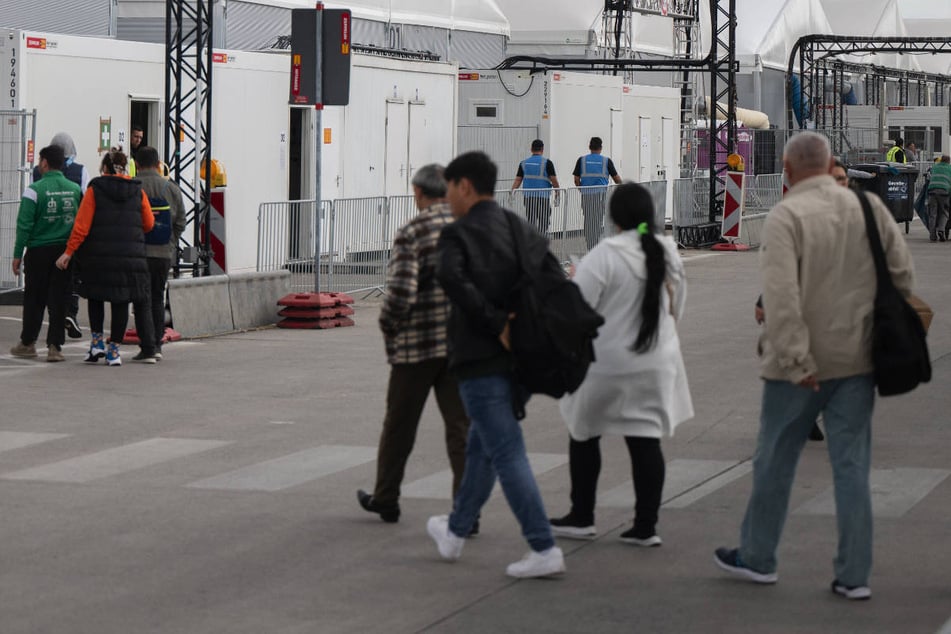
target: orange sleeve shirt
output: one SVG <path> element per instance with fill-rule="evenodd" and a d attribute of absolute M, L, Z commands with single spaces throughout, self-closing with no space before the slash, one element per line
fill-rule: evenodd
<path fill-rule="evenodd" d="M 83 197 L 67 244 L 65 254 L 73 256 L 88 235 L 95 213 L 95 197 L 93 188 L 88 188 Z M 142 191 L 141 217 L 144 232 L 150 232 L 154 226 L 154 216 L 146 193 Z"/>

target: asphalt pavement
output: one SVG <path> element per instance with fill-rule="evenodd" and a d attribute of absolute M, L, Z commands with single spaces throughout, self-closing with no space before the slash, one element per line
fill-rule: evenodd
<path fill-rule="evenodd" d="M 874 425 L 875 563 L 868 602 L 849 602 L 829 592 L 837 528 L 829 501 L 831 473 L 824 443 L 808 443 L 800 464 L 779 556 L 779 584 L 764 587 L 728 578 L 713 565 L 713 549 L 735 544 L 748 493 L 760 398 L 753 305 L 759 289 L 758 254 L 684 251 L 690 287 L 680 335 L 697 417 L 664 442 L 668 479 L 658 531 L 664 546 L 645 550 L 617 540 L 632 519 L 629 463 L 623 441 L 605 437 L 597 524 L 600 536 L 591 542 L 562 541 L 568 574 L 553 580 L 512 580 L 503 571 L 528 550 L 498 490 L 483 511 L 480 536 L 468 541 L 459 562 L 442 562 L 424 528 L 428 516 L 450 511 L 448 467 L 438 410 L 432 400 L 426 408 L 406 475 L 400 523 L 387 525 L 358 507 L 354 492 L 373 485 L 388 369 L 377 324 L 378 297 L 358 300 L 354 327 L 320 331 L 262 330 L 169 344 L 163 361 L 153 366 L 132 364 L 133 346 L 124 347 L 126 365 L 116 369 L 82 364 L 85 341 L 69 342 L 66 363 L 14 360 L 6 353 L 19 334 L 19 308 L 0 308 L 0 633 L 147 633 L 580 632 L 951 633 L 951 333 L 946 316 L 951 314 L 951 243 L 931 243 L 917 223 L 908 238 L 915 259 L 919 292 L 937 313 L 929 339 L 934 365 L 933 381 L 909 395 L 878 400 Z M 569 509 L 568 436 L 554 401 L 540 396 L 530 402 L 523 430 L 549 515 L 561 515 Z"/>

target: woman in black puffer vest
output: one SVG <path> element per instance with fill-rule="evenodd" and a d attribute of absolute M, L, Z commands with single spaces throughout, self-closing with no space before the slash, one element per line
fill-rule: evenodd
<path fill-rule="evenodd" d="M 154 221 L 151 207 L 139 181 L 130 179 L 126 172 L 128 160 L 120 148 L 114 148 L 102 158 L 101 176 L 92 180 L 80 206 L 65 252 L 56 263 L 65 269 L 74 253 L 77 258 L 80 294 L 87 299 L 92 342 L 85 361 L 92 364 L 104 357 L 108 366 L 122 365 L 118 346 L 122 343 L 128 321 L 129 303 L 134 306 L 136 330 L 142 349 L 132 360 L 148 363 L 156 363 L 153 328 L 151 320 L 149 278 L 143 234 L 153 229 Z M 103 340 L 105 301 L 111 304 L 111 335 L 108 340 Z"/>

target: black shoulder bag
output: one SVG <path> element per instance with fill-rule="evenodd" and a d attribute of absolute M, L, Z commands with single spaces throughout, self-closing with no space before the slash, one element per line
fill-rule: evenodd
<path fill-rule="evenodd" d="M 876 268 L 877 286 L 874 304 L 872 343 L 872 357 L 875 381 L 879 395 L 886 396 L 902 394 L 911 391 L 921 383 L 930 382 L 932 372 L 924 327 L 918 314 L 896 288 L 889 272 L 879 232 L 869 201 L 863 192 L 857 192 L 863 209 L 869 242 Z"/>

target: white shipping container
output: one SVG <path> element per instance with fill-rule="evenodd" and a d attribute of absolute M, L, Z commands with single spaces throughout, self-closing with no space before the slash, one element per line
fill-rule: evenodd
<path fill-rule="evenodd" d="M 225 229 L 227 272 L 251 271 L 256 267 L 258 205 L 263 202 L 313 197 L 314 190 L 316 138 L 321 138 L 322 199 L 406 194 L 412 172 L 429 161 L 447 162 L 455 151 L 456 65 L 397 60 L 367 55 L 353 55 L 350 106 L 324 108 L 321 135 L 315 135 L 313 110 L 292 109 L 288 104 L 290 62 L 288 53 L 261 53 L 215 50 L 213 76 L 212 154 L 227 170 Z M 79 160 L 96 175 L 100 159 L 101 121 L 110 122 L 109 144 L 127 147 L 132 120 L 145 124 L 145 143 L 155 146 L 164 155 L 164 85 L 165 51 L 162 45 L 0 29 L 0 61 L 10 88 L 4 91 L 0 109 L 37 109 L 36 149 L 43 147 L 56 132 L 66 131 L 75 139 Z"/>
<path fill-rule="evenodd" d="M 679 172 L 679 133 L 680 97 L 677 89 L 624 84 L 621 77 L 591 73 L 548 71 L 531 74 L 527 71 L 481 71 L 477 73 L 461 73 L 459 85 L 459 151 L 485 150 L 499 166 L 499 188 L 508 188 L 514 178 L 520 161 L 529 156 L 531 140 L 541 138 L 545 143 L 545 155 L 553 161 L 561 186 L 573 186 L 572 172 L 578 157 L 588 153 L 589 138 L 596 136 L 603 140 L 603 154 L 611 158 L 623 180 L 646 182 L 674 178 Z"/>

